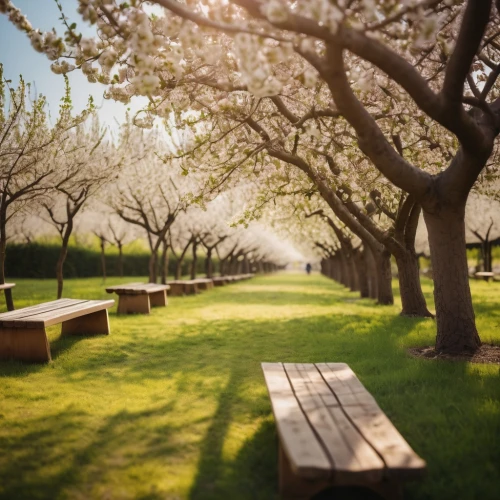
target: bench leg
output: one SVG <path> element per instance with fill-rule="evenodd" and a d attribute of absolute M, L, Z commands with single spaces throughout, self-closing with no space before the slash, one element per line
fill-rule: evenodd
<path fill-rule="evenodd" d="M 158 307 L 167 306 L 168 302 L 167 298 L 167 294 L 166 290 L 149 294 L 151 307 Z"/>
<path fill-rule="evenodd" d="M 329 487 L 328 482 L 322 481 L 308 480 L 297 476 L 292 470 L 288 459 L 280 443 L 279 448 L 279 488 L 280 498 L 283 500 L 309 500 L 316 494 Z"/>
<path fill-rule="evenodd" d="M 148 294 L 129 295 L 123 294 L 119 296 L 119 301 L 117 313 L 120 314 L 131 314 L 135 313 L 144 314 L 149 314 L 151 306 L 150 301 Z"/>
<path fill-rule="evenodd" d="M 171 284 L 170 295 L 173 296 L 183 296 L 185 293 L 184 289 L 184 285 L 180 284 Z"/>
<path fill-rule="evenodd" d="M 106 335 L 110 333 L 108 312 L 105 308 L 104 310 L 99 311 L 76 318 L 63 322 L 61 334 L 64 335 L 87 335 L 104 334 Z"/>
<path fill-rule="evenodd" d="M 43 328 L 0 328 L 0 359 L 5 360 L 10 359 L 31 362 L 47 362 L 51 360 L 50 348 L 45 329 Z"/>

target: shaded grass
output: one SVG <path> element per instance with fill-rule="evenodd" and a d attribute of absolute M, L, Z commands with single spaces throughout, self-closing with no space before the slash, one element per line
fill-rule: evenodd
<path fill-rule="evenodd" d="M 199 500 L 277 498 L 277 452 L 275 427 L 259 363 L 263 361 L 315 362 L 344 360 L 351 366 L 414 449 L 429 463 L 429 473 L 424 481 L 407 485 L 407 498 L 420 499 L 497 499 L 500 468 L 500 371 L 498 366 L 413 359 L 406 354 L 406 347 L 433 344 L 435 332 L 434 321 L 398 317 L 399 306 L 379 307 L 319 275 L 280 274 L 213 290 L 195 297 L 169 298 L 169 308 L 154 309 L 150 316 L 119 317 L 111 310 L 111 336 L 60 338 L 58 326 L 49 330 L 54 362 L 47 365 L 29 365 L 12 362 L 0 362 L 0 499 L 188 499 Z M 472 282 L 479 326 L 483 340 L 500 343 L 500 283 Z M 18 280 L 14 293 L 17 308 L 54 298 L 55 281 Z M 66 281 L 66 296 L 109 299 L 99 278 Z M 427 300 L 431 300 L 431 282 L 423 282 Z"/>

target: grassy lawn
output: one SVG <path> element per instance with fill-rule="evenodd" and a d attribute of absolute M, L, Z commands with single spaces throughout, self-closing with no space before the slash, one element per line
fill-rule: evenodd
<path fill-rule="evenodd" d="M 435 332 L 434 321 L 398 317 L 399 307 L 378 307 L 319 275 L 278 274 L 212 290 L 196 297 L 170 298 L 168 308 L 154 309 L 150 316 L 119 317 L 111 310 L 111 336 L 60 338 L 60 326 L 49 329 L 53 362 L 46 365 L 25 365 L 13 362 L 0 362 L 0 499 L 16 500 L 43 499 L 136 499 L 263 500 L 277 498 L 277 443 L 274 423 L 259 363 L 265 361 L 314 362 L 347 361 L 412 447 L 428 462 L 429 472 L 424 481 L 407 484 L 407 499 L 497 499 L 499 494 L 500 456 L 500 366 L 413 359 L 406 354 L 406 347 L 433 344 Z M 483 341 L 500 343 L 500 283 L 472 282 L 478 325 Z M 18 280 L 14 293 L 16 308 L 55 298 L 55 281 Z M 109 298 L 100 279 L 67 280 L 64 296 L 80 298 Z M 425 282 L 425 293 L 431 302 L 431 282 Z M 116 284 L 121 280 L 109 279 L 107 284 Z"/>

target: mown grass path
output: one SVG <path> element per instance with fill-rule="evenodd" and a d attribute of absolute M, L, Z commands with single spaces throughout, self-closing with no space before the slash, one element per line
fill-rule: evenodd
<path fill-rule="evenodd" d="M 58 326 L 49 330 L 53 360 L 49 365 L 27 365 L 11 362 L 0 362 L 0 499 L 101 499 L 105 500 L 126 499 L 261 500 L 277 498 L 277 445 L 273 418 L 259 363 L 263 361 L 317 362 L 347 361 L 406 439 L 429 464 L 429 473 L 424 481 L 407 486 L 407 499 L 497 499 L 500 468 L 500 371 L 497 365 L 477 365 L 458 362 L 436 362 L 409 357 L 405 348 L 434 343 L 434 321 L 398 317 L 398 307 L 378 307 L 319 275 L 309 276 L 283 273 L 221 288 L 194 297 L 170 298 L 168 308 L 154 310 L 150 316 L 119 317 L 111 312 L 111 336 L 60 338 Z M 472 283 L 482 340 L 500 343 L 500 284 Z M 55 298 L 55 281 L 18 280 L 14 293 L 17 308 Z M 109 298 L 100 279 L 68 280 L 64 295 L 81 298 Z M 425 292 L 430 298 L 430 284 L 425 284 Z M 116 284 L 121 280 L 109 279 L 107 284 Z"/>

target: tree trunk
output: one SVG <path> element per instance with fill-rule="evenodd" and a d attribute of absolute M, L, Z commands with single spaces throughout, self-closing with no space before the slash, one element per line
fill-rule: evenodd
<path fill-rule="evenodd" d="M 157 281 L 157 263 L 158 251 L 155 247 L 151 252 L 151 254 L 148 265 L 148 272 L 149 276 L 148 277 L 149 283 L 156 283 Z"/>
<path fill-rule="evenodd" d="M 181 277 L 182 271 L 182 266 L 184 259 L 186 253 L 191 243 L 191 239 L 183 250 L 176 262 L 175 279 L 180 281 Z"/>
<path fill-rule="evenodd" d="M 420 280 L 418 262 L 418 258 L 414 251 L 408 249 L 404 254 L 396 256 L 396 260 L 398 271 L 399 286 L 402 304 L 402 308 L 401 315 L 413 317 L 433 317 L 427 308 L 426 301 L 422 291 Z"/>
<path fill-rule="evenodd" d="M 124 270 L 123 269 L 123 245 L 122 243 L 118 243 L 119 258 L 118 261 L 118 272 L 120 277 L 123 277 Z"/>
<path fill-rule="evenodd" d="M 198 242 L 199 241 L 195 240 L 192 245 L 192 256 L 191 271 L 190 275 L 192 280 L 196 279 L 197 263 L 197 250 Z"/>
<path fill-rule="evenodd" d="M 387 250 L 386 250 L 377 253 L 375 258 L 376 262 L 377 284 L 377 303 L 381 305 L 392 305 L 394 301 L 392 289 L 391 255 Z"/>
<path fill-rule="evenodd" d="M 359 290 L 359 282 L 356 264 L 354 257 L 351 253 L 347 258 L 348 269 L 349 285 L 350 290 L 354 292 Z"/>
<path fill-rule="evenodd" d="M 207 248 L 207 253 L 205 262 L 205 266 L 206 278 L 211 279 L 213 276 L 213 268 L 212 253 L 213 249 L 214 248 L 211 247 Z"/>
<path fill-rule="evenodd" d="M 355 258 L 358 272 L 360 297 L 362 298 L 366 298 L 370 297 L 368 270 L 366 250 L 364 249 L 359 249 Z"/>
<path fill-rule="evenodd" d="M 70 216 L 68 214 L 68 222 L 64 231 L 62 235 L 62 240 L 60 254 L 56 266 L 57 290 L 57 299 L 60 299 L 62 297 L 63 287 L 63 271 L 64 263 L 66 259 L 70 236 L 71 236 L 73 228 L 73 222 Z"/>
<path fill-rule="evenodd" d="M 5 219 L 2 213 L 2 219 L 0 227 L 0 284 L 5 284 L 5 271 L 6 249 L 6 236 Z M 14 310 L 14 306 L 11 289 L 5 289 L 4 292 L 6 303 L 7 309 L 10 311 Z"/>
<path fill-rule="evenodd" d="M 105 250 L 105 242 L 102 238 L 101 240 L 101 245 L 100 243 L 101 251 L 101 265 L 103 281 L 107 280 L 106 279 L 106 269 Z"/>
<path fill-rule="evenodd" d="M 488 237 L 484 243 L 484 271 L 488 272 L 492 272 L 492 246 L 490 241 Z"/>
<path fill-rule="evenodd" d="M 371 248 L 367 247 L 366 252 L 367 268 L 368 272 L 367 273 L 369 289 L 369 298 L 377 300 L 378 294 L 378 285 L 377 262 L 374 253 Z"/>
<path fill-rule="evenodd" d="M 161 281 L 162 285 L 167 283 L 168 269 L 168 264 L 169 260 L 168 255 L 168 246 L 164 240 L 162 243 L 161 268 Z"/>
<path fill-rule="evenodd" d="M 438 213 L 431 213 L 424 211 L 424 218 L 428 231 L 434 282 L 434 294 L 436 310 L 437 330 L 436 351 L 446 353 L 456 353 L 473 352 L 477 350 L 481 343 L 475 324 L 475 317 L 469 284 L 465 240 L 465 225 L 464 221 L 465 207 L 465 202 L 463 206 L 442 208 Z"/>
<path fill-rule="evenodd" d="M 339 252 L 340 257 L 339 261 L 340 267 L 340 281 L 345 287 L 349 287 L 350 285 L 349 281 L 348 266 L 347 258 L 345 254 L 345 251 L 341 249 Z"/>

